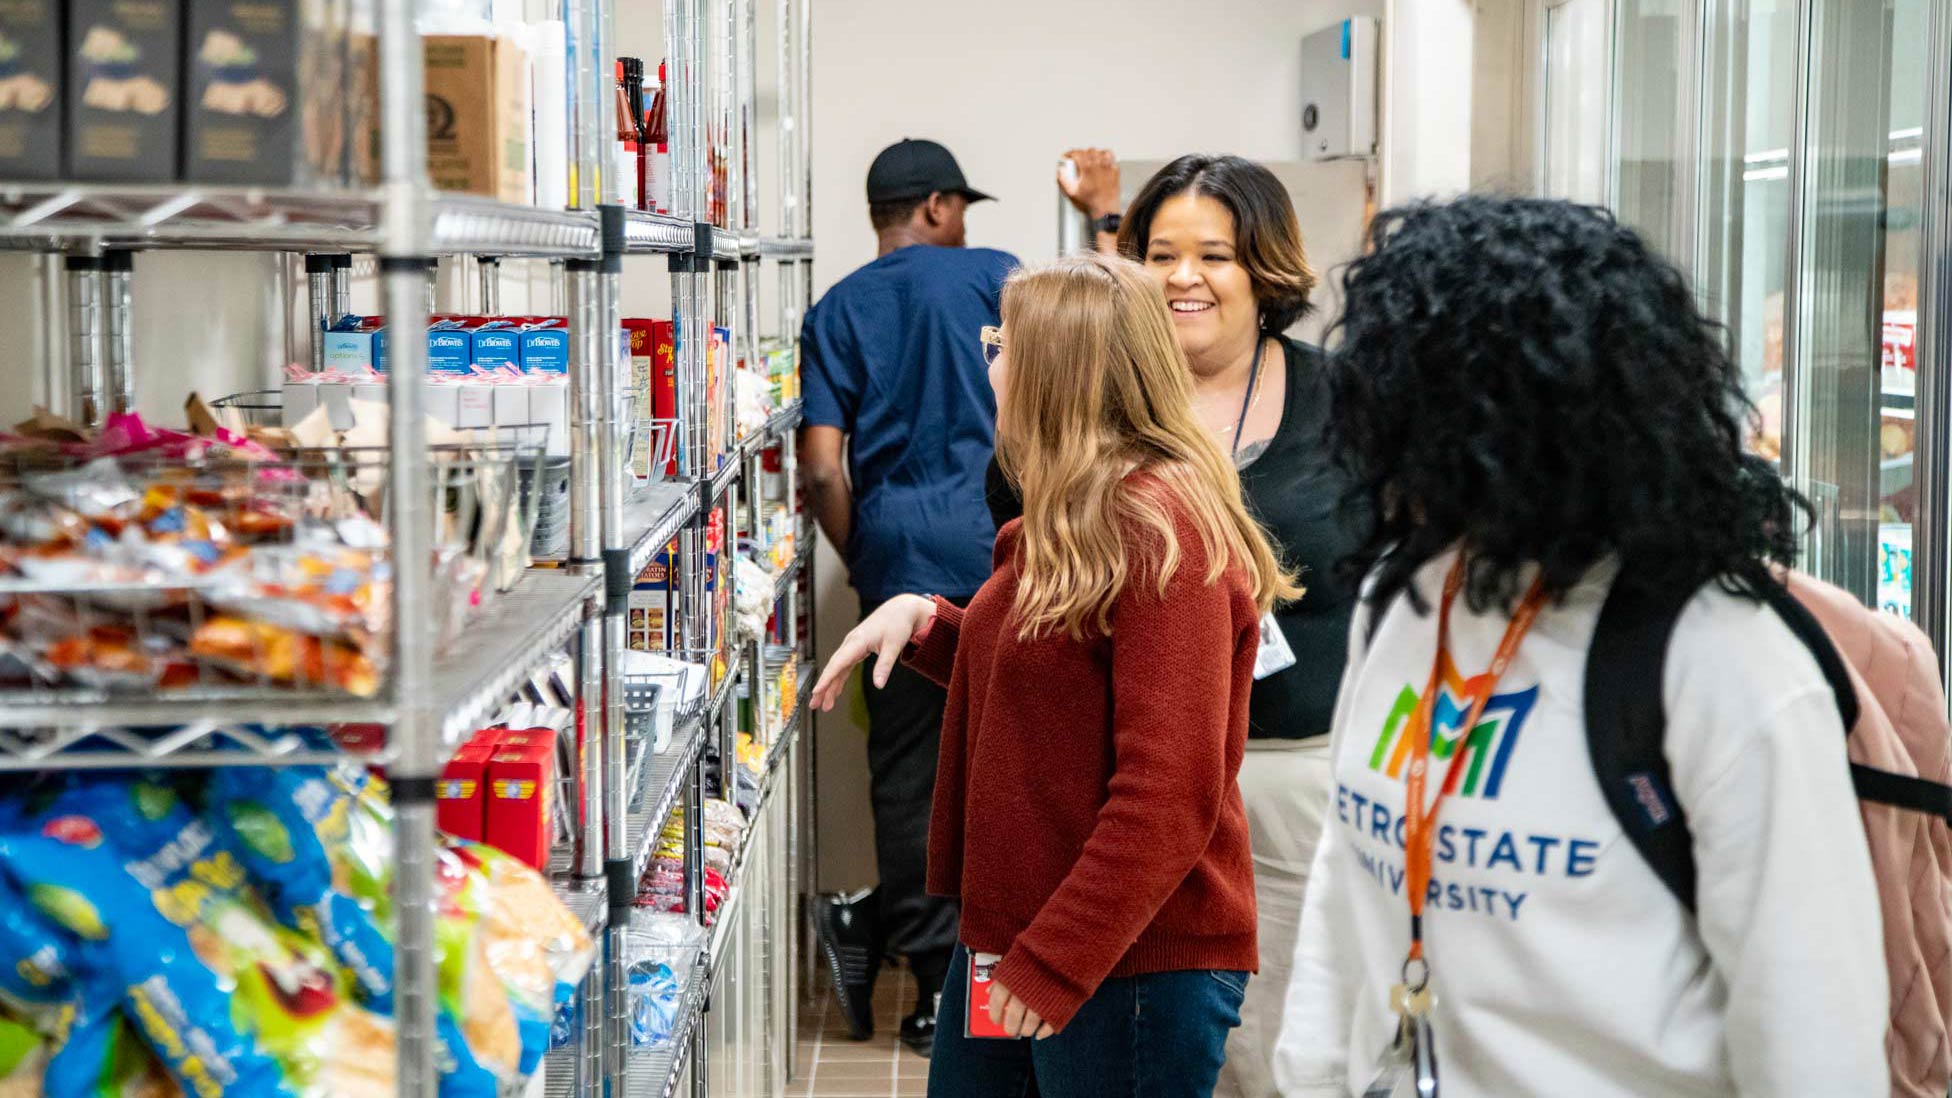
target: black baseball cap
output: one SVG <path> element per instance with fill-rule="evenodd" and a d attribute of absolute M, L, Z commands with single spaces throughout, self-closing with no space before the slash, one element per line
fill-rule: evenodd
<path fill-rule="evenodd" d="M 961 194 L 970 202 L 993 200 L 992 196 L 969 187 L 955 157 L 942 145 L 930 140 L 905 139 L 886 148 L 875 158 L 868 172 L 866 188 L 868 202 L 875 203 L 922 198 L 936 192 Z"/>

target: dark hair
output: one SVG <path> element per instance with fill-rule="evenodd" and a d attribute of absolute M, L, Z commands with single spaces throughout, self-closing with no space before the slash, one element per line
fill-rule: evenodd
<path fill-rule="evenodd" d="M 1143 263 L 1154 218 L 1165 201 L 1189 191 L 1213 198 L 1229 210 L 1235 223 L 1236 253 L 1250 277 L 1259 306 L 1262 332 L 1281 333 L 1310 311 L 1309 297 L 1318 279 L 1307 260 L 1297 217 L 1287 190 L 1267 168 L 1238 156 L 1186 155 L 1175 160 L 1152 176 L 1132 203 L 1123 220 L 1118 238 L 1119 251 L 1126 257 Z"/>
<path fill-rule="evenodd" d="M 1444 204 L 1421 203 L 1380 213 L 1368 230 L 1368 250 L 1348 266 L 1339 344 L 1330 357 L 1331 444 L 1354 481 L 1353 495 L 1375 509 L 1377 526 L 1349 565 L 1352 574 L 1374 570 L 1370 602 L 1385 606 L 1427 561 L 1460 543 L 1470 552 L 1468 595 L 1474 609 L 1513 602 L 1525 565 L 1538 564 L 1550 594 L 1563 595 L 1603 558 L 1619 556 L 1636 582 L 1671 590 L 1719 579 L 1731 590 L 1752 590 L 1747 573 L 1762 559 L 1790 562 L 1806 505 L 1767 462 L 1744 451 L 1745 430 L 1755 419 L 1719 327 L 1703 316 L 1683 276 L 1604 210 L 1557 201 L 1472 196 Z"/>
<path fill-rule="evenodd" d="M 931 195 L 889 200 L 869 203 L 869 214 L 872 228 L 878 232 L 903 224 L 910 220 L 915 210 L 927 202 Z"/>

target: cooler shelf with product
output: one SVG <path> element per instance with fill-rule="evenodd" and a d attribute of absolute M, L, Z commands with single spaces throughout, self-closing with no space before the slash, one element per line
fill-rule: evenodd
<path fill-rule="evenodd" d="M 96 1093 L 503 1096 L 533 1088 L 556 1098 L 728 1093 L 791 1064 L 799 986 L 811 573 L 797 488 L 798 320 L 812 298 L 805 133 L 808 0 L 774 0 L 775 22 L 732 0 L 567 4 L 564 19 L 497 23 L 473 0 L 356 0 L 330 5 L 29 0 L 0 6 L 0 47 L 15 91 L 0 107 L 0 250 L 45 253 L 48 406 L 0 436 L 0 1044 L 23 1050 L 0 1080 L 54 1098 Z M 170 391 L 176 364 L 132 335 L 139 267 L 158 251 L 274 254 L 281 281 L 253 304 L 282 314 L 288 353 L 229 394 Z M 642 254 L 671 291 L 660 319 L 626 319 L 624 278 Z M 760 36 L 777 34 L 776 149 L 758 149 Z M 752 1049 L 752 1063 L 725 1064 L 714 1048 Z"/>

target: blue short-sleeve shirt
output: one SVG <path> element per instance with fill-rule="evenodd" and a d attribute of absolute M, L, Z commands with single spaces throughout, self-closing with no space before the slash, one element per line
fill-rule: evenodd
<path fill-rule="evenodd" d="M 851 544 L 843 548 L 856 591 L 870 604 L 909 592 L 967 598 L 988 578 L 996 530 L 985 501 L 983 476 L 994 446 L 995 405 L 980 344 L 981 327 L 999 324 L 1000 286 L 1018 261 L 1000 250 L 912 245 L 882 256 L 834 285 L 806 315 L 801 336 L 803 393 L 806 423 L 840 429 L 848 435 L 854 504 Z"/>

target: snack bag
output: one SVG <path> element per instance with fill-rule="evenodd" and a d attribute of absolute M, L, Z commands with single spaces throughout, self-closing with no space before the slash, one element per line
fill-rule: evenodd
<path fill-rule="evenodd" d="M 510 1077 L 532 1070 L 539 1058 L 529 1054 L 539 1025 L 545 1039 L 549 1019 L 534 1016 L 546 1003 L 520 993 L 500 967 L 505 959 L 490 949 L 491 937 L 482 930 L 486 880 L 447 849 L 436 850 L 437 911 L 436 930 L 437 977 L 443 1009 L 439 1033 L 444 1046 L 469 1049 L 476 1061 Z M 383 778 L 361 768 L 342 766 L 329 770 L 328 779 L 353 802 L 354 815 L 377 823 L 390 838 L 394 823 L 388 787 Z M 392 863 L 389 846 L 388 857 L 357 860 L 349 865 L 348 885 L 383 925 L 391 925 L 392 911 L 390 892 Z M 458 1082 L 456 1074 L 444 1077 L 443 1095 Z"/>
<path fill-rule="evenodd" d="M 449 848 L 441 851 L 435 862 L 439 895 L 437 937 L 445 962 L 472 955 L 481 959 L 481 971 L 492 973 L 493 981 L 478 980 L 469 985 L 479 990 L 495 984 L 512 1013 L 518 1074 L 532 1075 L 548 1050 L 554 1008 L 552 975 L 540 945 L 510 931 L 508 914 L 496 908 L 487 876 L 469 852 Z M 449 982 L 444 972 L 441 983 Z"/>
<path fill-rule="evenodd" d="M 383 895 L 391 856 L 390 823 L 358 800 L 370 785 L 363 771 L 349 765 L 335 768 L 227 768 L 214 773 L 206 789 L 207 813 L 231 839 L 241 861 L 265 893 L 274 914 L 285 925 L 320 938 L 353 978 L 355 996 L 374 1012 L 392 1014 L 394 945 L 380 918 L 381 904 L 357 894 Z M 441 1013 L 437 1023 L 442 1098 L 495 1098 L 503 1083 L 512 1081 L 520 1059 L 512 1011 L 491 978 L 470 924 L 444 917 L 437 931 L 437 968 Z"/>
<path fill-rule="evenodd" d="M 487 845 L 469 844 L 467 848 L 477 859 L 489 882 L 490 903 L 485 915 L 488 934 L 524 935 L 539 945 L 554 982 L 552 1000 L 559 1011 L 575 1000 L 577 988 L 588 973 L 597 953 L 595 944 L 584 924 L 559 900 L 540 873 L 517 858 Z"/>
<path fill-rule="evenodd" d="M 35 1091 L 56 1098 L 90 1098 L 140 1092 L 139 1081 L 153 1086 L 160 1077 L 155 1064 L 114 1010 L 117 993 L 113 985 L 96 980 L 85 995 L 75 939 L 40 916 L 12 886 L 0 878 L 0 1009 L 0 1030 L 10 1023 L 31 1031 L 34 1048 L 18 1047 L 19 1055 L 33 1057 Z M 0 1094 L 5 1094 L 13 1079 L 9 1050 L 19 1044 L 15 1034 L 0 1033 Z"/>
<path fill-rule="evenodd" d="M 47 1042 L 42 1035 L 25 1024 L 0 1013 L 0 1098 L 39 1098 L 43 1094 L 42 1079 L 48 1058 Z"/>
<path fill-rule="evenodd" d="M 124 990 L 122 1007 L 177 1081 L 195 1098 L 385 1094 L 391 1091 L 394 1036 L 391 1024 L 343 1000 L 322 949 L 266 920 L 236 857 L 166 784 L 112 775 L 74 780 L 0 833 L 0 865 L 38 913 L 77 938 L 81 967 L 113 977 Z"/>

